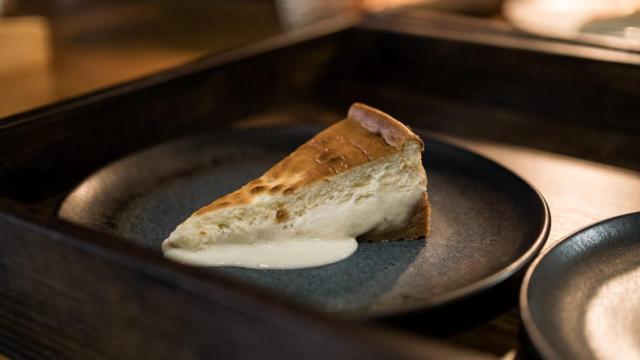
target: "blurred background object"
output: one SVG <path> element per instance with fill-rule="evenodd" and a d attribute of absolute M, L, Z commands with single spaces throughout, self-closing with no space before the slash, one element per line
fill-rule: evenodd
<path fill-rule="evenodd" d="M 313 24 L 315 22 L 335 16 L 340 14 L 358 12 L 360 7 L 361 0 L 336 0 L 314 1 L 286 0 L 276 0 L 274 2 L 280 22 L 283 28 L 290 30 Z"/>
<path fill-rule="evenodd" d="M 13 18 L 0 18 L 0 116 L 23 110 L 37 105 L 46 103 L 55 99 L 53 88 L 51 65 L 52 59 L 50 32 L 49 24 L 44 18 L 37 16 L 24 16 Z"/>
<path fill-rule="evenodd" d="M 5 1 L 3 16 L 0 21 L 0 78 L 2 85 L 0 92 L 0 118 L 5 116 L 123 82 L 182 64 L 206 54 L 220 52 L 271 37 L 283 32 L 273 3 L 269 1 L 248 0 L 244 1 L 202 1 L 196 0 L 176 1 L 160 0 L 60 1 L 14 1 L 11 5 Z"/>
<path fill-rule="evenodd" d="M 504 16 L 516 27 L 528 32 L 538 35 L 597 44 L 610 47 L 633 50 L 640 50 L 640 0 L 506 0 L 504 6 Z"/>
<path fill-rule="evenodd" d="M 26 0 L 0 0 L 0 118 L 162 71 L 204 56 L 218 53 L 305 28 L 326 20 L 348 15 L 355 17 L 395 10 L 401 7 L 414 7 L 422 10 L 419 21 L 432 22 L 440 33 L 452 32 L 451 23 L 468 28 L 491 28 L 497 35 L 518 38 L 515 28 L 531 34 L 600 46 L 620 48 L 628 51 L 640 49 L 640 0 L 323 0 L 247 0 L 239 1 L 217 0 L 114 0 L 104 1 L 56 0 L 48 1 Z"/>
<path fill-rule="evenodd" d="M 378 12 L 416 4 L 438 11 L 456 12 L 478 16 L 490 16 L 500 9 L 501 0 L 253 0 L 233 1 L 211 0 L 115 0 L 103 1 L 55 0 L 49 1 L 27 0 L 0 0 L 0 104 L 0 118 L 138 78 L 180 65 L 206 55 L 219 53 L 305 27 L 321 21 L 348 14 L 356 15 L 368 12 Z"/>

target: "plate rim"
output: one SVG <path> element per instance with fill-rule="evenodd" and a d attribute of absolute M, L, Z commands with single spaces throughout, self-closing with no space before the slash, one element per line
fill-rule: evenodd
<path fill-rule="evenodd" d="M 502 164 L 472 150 L 448 141 L 419 128 L 411 128 L 425 141 L 425 151 L 427 151 L 430 142 L 434 142 L 481 161 L 492 165 L 525 185 L 542 207 L 543 219 L 536 238 L 530 244 L 525 252 L 506 266 L 493 273 L 479 280 L 445 294 L 433 298 L 418 307 L 399 310 L 389 314 L 384 313 L 373 315 L 364 314 L 359 318 L 375 318 L 389 316 L 401 316 L 420 311 L 428 310 L 455 303 L 485 292 L 501 284 L 516 274 L 532 262 L 541 251 L 550 234 L 551 216 L 548 204 L 542 193 L 529 182 Z M 168 139 L 127 154 L 110 162 L 90 173 L 74 186 L 58 204 L 55 210 L 56 217 L 66 222 L 71 221 L 61 216 L 65 202 L 90 178 L 121 161 L 131 158 L 137 154 L 161 147 L 168 144 L 186 141 L 190 138 L 215 135 L 220 137 L 225 134 L 239 132 L 243 133 L 279 131 L 294 135 L 303 132 L 307 135 L 312 136 L 323 129 L 323 126 L 305 125 L 294 125 L 292 126 L 271 126 L 243 129 L 227 129 L 206 131 L 199 134 L 189 134 L 184 136 Z M 181 264 L 181 266 L 190 266 Z"/>
<path fill-rule="evenodd" d="M 559 240 L 550 247 L 541 252 L 529 267 L 523 279 L 520 291 L 519 298 L 520 317 L 528 337 L 541 357 L 546 360 L 559 360 L 563 359 L 552 345 L 547 341 L 532 315 L 528 299 L 529 289 L 533 275 L 540 266 L 541 262 L 555 250 L 565 243 L 570 241 L 576 236 L 586 231 L 603 225 L 607 223 L 614 222 L 622 218 L 640 216 L 640 211 L 636 211 L 619 215 L 603 219 L 584 226 L 570 233 Z"/>
<path fill-rule="evenodd" d="M 435 298 L 419 308 L 419 310 L 424 310 L 441 306 L 468 298 L 481 293 L 495 287 L 510 278 L 521 270 L 535 259 L 542 249 L 547 240 L 550 233 L 551 221 L 551 216 L 548 204 L 542 193 L 529 182 L 508 168 L 498 162 L 467 148 L 447 141 L 430 134 L 424 129 L 411 129 L 423 139 L 426 139 L 425 144 L 425 150 L 428 149 L 428 145 L 429 141 L 434 141 L 446 146 L 465 153 L 482 161 L 490 163 L 520 181 L 530 189 L 543 207 L 543 221 L 537 237 L 523 254 L 507 266 L 488 276 L 480 280 L 470 284 L 444 295 Z M 410 313 L 416 310 L 397 311 L 396 313 L 400 315 Z"/>

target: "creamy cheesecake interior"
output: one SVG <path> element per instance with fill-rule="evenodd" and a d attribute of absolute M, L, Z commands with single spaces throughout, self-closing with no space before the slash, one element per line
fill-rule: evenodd
<path fill-rule="evenodd" d="M 163 243 L 163 250 L 166 257 L 188 264 L 208 266 L 235 266 L 253 268 L 304 268 L 332 263 L 350 256 L 357 248 L 356 238 L 366 241 L 409 240 L 428 235 L 429 229 L 429 206 L 426 190 L 427 181 L 421 158 L 424 143 L 410 129 L 388 115 L 362 104 L 355 104 L 350 108 L 347 118 L 322 131 L 271 168 L 265 174 L 197 211 L 175 229 Z"/>
<path fill-rule="evenodd" d="M 403 228 L 407 224 L 421 202 L 425 192 L 426 180 L 421 161 L 421 151 L 419 143 L 409 143 L 401 152 L 383 157 L 309 186 L 308 190 L 296 194 L 274 197 L 267 194 L 256 196 L 251 203 L 210 212 L 199 217 L 192 217 L 178 227 L 163 245 L 166 256 L 181 262 L 197 265 L 221 266 L 225 265 L 255 268 L 296 268 L 317 266 L 337 262 L 351 255 L 357 248 L 356 237 L 372 230 L 385 231 Z"/>

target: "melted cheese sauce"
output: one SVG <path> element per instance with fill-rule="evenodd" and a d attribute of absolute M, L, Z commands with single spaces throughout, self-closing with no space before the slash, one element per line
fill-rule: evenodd
<path fill-rule="evenodd" d="M 320 205 L 310 210 L 304 215 L 291 220 L 289 228 L 283 229 L 281 224 L 270 223 L 251 226 L 239 224 L 235 224 L 234 230 L 220 235 L 215 242 L 202 248 L 200 242 L 191 239 L 198 239 L 194 229 L 200 228 L 197 223 L 188 227 L 178 227 L 162 247 L 166 257 L 181 263 L 203 266 L 233 266 L 251 268 L 292 269 L 326 265 L 345 259 L 355 252 L 357 248 L 356 237 L 374 229 L 382 229 L 398 227 L 407 223 L 415 210 L 416 204 L 423 198 L 424 186 L 418 185 L 402 189 L 391 186 L 381 189 L 366 197 L 355 197 L 346 202 Z M 181 247 L 168 246 L 172 239 L 180 241 Z M 206 217 L 201 218 L 202 226 L 211 220 Z"/>
<path fill-rule="evenodd" d="M 311 238 L 307 239 L 303 239 L 276 241 L 265 241 L 251 244 L 241 243 L 235 243 L 219 244 L 204 250 L 196 252 L 182 249 L 173 249 L 167 252 L 166 256 L 177 261 L 193 265 L 210 266 L 232 266 L 250 268 L 268 268 L 287 269 L 313 267 L 333 263 L 345 259 L 356 251 L 357 245 L 355 238 L 333 239 L 327 239 Z"/>

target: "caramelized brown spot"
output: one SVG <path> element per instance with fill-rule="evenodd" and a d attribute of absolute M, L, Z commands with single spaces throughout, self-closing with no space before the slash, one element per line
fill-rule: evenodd
<path fill-rule="evenodd" d="M 200 214 L 223 207 L 251 203 L 254 193 L 267 190 L 271 193 L 288 195 L 311 183 L 327 178 L 364 163 L 402 150 L 405 143 L 409 141 L 423 145 L 421 140 L 407 127 L 380 111 L 361 104 L 354 104 L 350 109 L 347 118 L 329 127 L 301 146 L 290 155 L 274 166 L 260 178 L 251 182 L 235 192 L 199 210 L 196 214 Z M 289 179 L 297 179 L 292 185 Z"/>
<path fill-rule="evenodd" d="M 276 185 L 270 189 L 270 193 L 271 191 L 272 193 L 280 191 L 284 186 L 285 185 L 279 184 L 277 185 Z"/>
<path fill-rule="evenodd" d="M 172 242 L 167 242 L 163 244 L 163 248 L 173 249 L 175 248 L 179 248 L 179 245 L 176 244 Z"/>
<path fill-rule="evenodd" d="M 209 211 L 224 207 L 231 204 L 229 201 L 224 201 L 220 202 L 214 202 L 202 208 L 201 208 L 194 213 L 196 215 L 203 214 L 209 212 Z"/>
<path fill-rule="evenodd" d="M 276 223 L 281 223 L 287 221 L 289 218 L 289 214 L 285 207 L 281 205 L 279 205 L 276 211 Z"/>
<path fill-rule="evenodd" d="M 329 159 L 330 164 L 331 163 L 342 162 L 346 159 L 343 158 L 345 157 L 341 155 L 337 156 L 335 156 Z"/>
<path fill-rule="evenodd" d="M 292 161 L 291 158 L 287 157 L 288 158 L 283 159 L 278 165 L 284 168 L 287 168 Z"/>
<path fill-rule="evenodd" d="M 205 231 L 199 231 L 199 234 L 203 236 L 207 234 L 206 233 Z"/>
<path fill-rule="evenodd" d="M 263 191 L 266 190 L 267 186 L 261 185 L 260 186 L 256 186 L 252 188 L 250 192 L 253 193 L 258 193 Z"/>

